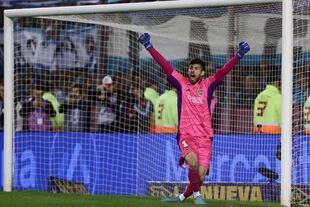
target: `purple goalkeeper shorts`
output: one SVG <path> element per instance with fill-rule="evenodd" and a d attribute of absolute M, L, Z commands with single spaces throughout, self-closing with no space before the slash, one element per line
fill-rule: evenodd
<path fill-rule="evenodd" d="M 205 168 L 205 169 L 209 169 L 212 155 L 212 138 L 204 137 L 194 137 L 182 136 L 181 134 L 179 141 L 179 146 L 181 150 L 182 156 L 183 157 L 187 157 L 185 156 L 191 152 L 192 152 L 196 154 L 198 158 L 199 166 L 201 166 Z"/>

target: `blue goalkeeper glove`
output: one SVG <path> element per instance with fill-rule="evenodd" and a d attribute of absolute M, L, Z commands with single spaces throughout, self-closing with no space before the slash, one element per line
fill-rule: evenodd
<path fill-rule="evenodd" d="M 141 35 L 138 39 L 139 42 L 144 45 L 145 48 L 148 49 L 153 47 L 150 41 L 150 35 L 147 33 L 145 33 Z"/>
<path fill-rule="evenodd" d="M 250 51 L 250 47 L 248 43 L 243 41 L 239 43 L 239 48 L 237 54 L 237 55 L 240 59 L 243 58 L 243 57 L 246 53 Z"/>

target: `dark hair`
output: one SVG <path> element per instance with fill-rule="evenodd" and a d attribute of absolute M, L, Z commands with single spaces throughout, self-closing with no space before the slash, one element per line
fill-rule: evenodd
<path fill-rule="evenodd" d="M 49 85 L 51 85 L 49 81 L 40 80 L 36 80 L 38 81 L 35 81 L 33 85 L 32 84 L 33 89 L 37 90 L 41 90 L 45 92 L 49 92 L 51 88 L 51 86 Z"/>
<path fill-rule="evenodd" d="M 280 82 L 281 80 L 281 67 L 276 65 L 274 66 L 270 68 L 269 67 L 269 71 L 267 71 L 267 82 L 269 83 L 276 82 Z"/>
<path fill-rule="evenodd" d="M 37 83 L 33 85 L 32 84 L 32 89 L 35 90 L 40 90 L 44 92 L 46 92 L 46 88 L 43 84 L 39 84 Z"/>
<path fill-rule="evenodd" d="M 75 83 L 71 85 L 71 91 L 73 88 L 77 88 L 78 89 L 80 94 L 84 93 L 83 92 L 83 88 L 82 84 L 78 83 Z"/>
<path fill-rule="evenodd" d="M 191 65 L 194 64 L 198 64 L 202 66 L 203 70 L 205 70 L 205 62 L 198 58 L 195 58 L 191 60 L 189 64 Z"/>

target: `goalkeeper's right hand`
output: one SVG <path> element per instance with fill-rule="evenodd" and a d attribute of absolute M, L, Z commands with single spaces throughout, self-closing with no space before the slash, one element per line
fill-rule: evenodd
<path fill-rule="evenodd" d="M 250 51 L 250 47 L 248 43 L 244 41 L 243 41 L 239 43 L 239 48 L 238 50 L 237 55 L 241 60 L 245 54 Z"/>
<path fill-rule="evenodd" d="M 144 45 L 145 48 L 148 49 L 153 47 L 150 41 L 150 35 L 147 33 L 145 33 L 141 35 L 138 39 L 139 42 Z"/>

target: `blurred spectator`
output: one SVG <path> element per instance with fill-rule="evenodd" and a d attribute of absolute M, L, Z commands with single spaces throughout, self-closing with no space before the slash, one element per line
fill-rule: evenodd
<path fill-rule="evenodd" d="M 3 45 L 4 44 L 0 43 L 0 75 L 3 79 L 4 71 L 4 50 Z"/>
<path fill-rule="evenodd" d="M 14 120 L 14 126 L 16 131 L 22 131 L 24 127 L 24 123 L 23 118 L 20 113 L 22 111 L 23 103 L 26 100 L 30 97 L 31 88 L 30 87 L 34 85 L 34 73 L 33 68 L 29 65 L 31 64 L 27 64 L 22 67 L 22 71 L 18 71 L 15 73 L 14 80 L 15 87 L 14 94 L 15 115 Z"/>
<path fill-rule="evenodd" d="M 17 101 L 15 104 L 15 116 L 14 120 L 15 120 L 14 124 L 15 128 L 15 131 L 22 131 L 24 126 L 23 122 L 23 118 L 20 113 L 22 109 L 22 103 L 21 101 Z"/>
<path fill-rule="evenodd" d="M 96 47 L 94 37 L 90 35 L 87 35 L 85 41 L 85 46 L 87 55 L 89 59 L 88 60 L 86 63 L 85 68 L 91 73 L 95 73 L 96 71 L 97 66 L 96 51 Z"/>
<path fill-rule="evenodd" d="M 306 77 L 304 77 L 304 73 L 301 72 L 303 71 L 296 71 L 294 76 L 293 87 L 293 104 L 298 105 L 303 105 L 306 101 L 307 98 L 306 89 L 307 86 L 304 83 L 304 79 L 305 81 Z"/>
<path fill-rule="evenodd" d="M 154 85 L 152 85 L 148 87 L 144 90 L 144 95 L 145 99 L 151 102 L 152 106 L 152 112 L 150 120 L 150 132 L 155 132 L 155 111 L 154 111 L 156 107 L 155 108 L 156 102 L 157 98 L 158 100 L 159 94 L 156 89 L 158 88 Z"/>
<path fill-rule="evenodd" d="M 1 81 L 0 86 L 0 131 L 3 131 L 4 123 L 4 88 L 3 81 Z"/>
<path fill-rule="evenodd" d="M 60 105 L 54 94 L 54 92 L 52 88 L 51 79 L 51 77 L 49 71 L 45 70 L 43 70 L 42 72 L 41 70 L 41 75 L 39 80 L 37 80 L 38 83 L 36 84 L 40 84 L 44 89 L 44 92 L 42 97 L 44 101 L 45 101 L 51 104 L 54 116 L 50 116 L 50 118 L 52 125 L 52 130 L 55 131 L 63 131 L 64 127 L 64 114 L 59 112 L 59 109 Z"/>
<path fill-rule="evenodd" d="M 127 73 L 125 74 L 118 74 L 117 79 L 117 90 L 118 94 L 121 99 L 120 102 L 120 106 L 118 124 L 118 131 L 121 132 L 135 132 L 136 130 L 136 126 L 132 126 L 137 123 L 132 119 L 135 113 L 133 108 L 134 98 L 131 91 L 133 79 L 134 79 L 132 75 Z"/>
<path fill-rule="evenodd" d="M 21 116 L 25 118 L 25 130 L 34 131 L 51 131 L 52 126 L 51 124 L 50 117 L 55 115 L 55 113 L 52 107 L 49 103 L 44 101 L 42 97 L 44 92 L 44 88 L 39 85 L 35 85 L 31 92 L 31 97 L 26 101 L 22 102 L 22 107 L 20 111 Z"/>
<path fill-rule="evenodd" d="M 64 130 L 67 131 L 74 131 L 76 132 L 89 131 L 89 128 L 87 127 L 88 115 L 89 114 L 87 110 L 88 106 L 88 102 L 85 98 L 82 93 L 82 85 L 76 84 L 75 84 L 71 87 L 68 99 L 65 103 L 60 106 L 60 111 L 65 114 L 64 115 L 65 119 L 65 123 Z"/>
<path fill-rule="evenodd" d="M 153 104 L 154 107 L 156 102 L 156 101 L 159 96 L 159 94 L 156 89 L 157 87 L 154 85 L 152 85 L 146 88 L 145 89 L 144 93 L 144 97 Z"/>
<path fill-rule="evenodd" d="M 156 101 L 155 106 L 155 133 L 177 133 L 178 127 L 178 120 L 177 95 L 175 89 L 171 89 L 167 90 L 161 95 L 159 97 Z"/>
<path fill-rule="evenodd" d="M 265 90 L 260 93 L 255 100 L 254 107 L 254 132 L 260 133 L 273 134 L 280 134 L 281 130 L 281 102 L 282 102 L 281 98 L 280 71 L 276 70 L 277 71 L 270 71 L 267 77 L 268 77 L 267 81 L 268 83 Z"/>
<path fill-rule="evenodd" d="M 97 95 L 98 97 L 97 82 L 97 74 L 89 73 L 86 78 L 86 80 L 83 89 L 83 94 L 85 99 L 87 99 L 88 103 L 87 112 L 89 115 L 87 116 L 88 120 L 86 121 L 87 125 L 87 128 L 92 132 L 96 132 L 97 128 L 97 119 L 96 119 L 98 115 L 97 108 L 98 103 Z"/>
<path fill-rule="evenodd" d="M 133 131 L 140 132 L 147 132 L 149 131 L 149 127 L 152 109 L 152 105 L 150 101 L 149 101 L 145 98 L 143 93 L 144 91 L 139 84 L 134 84 L 132 88 L 133 102 L 132 109 L 130 117 L 131 121 L 131 126 L 133 130 Z"/>
<path fill-rule="evenodd" d="M 56 71 L 52 71 L 52 87 L 53 95 L 54 93 L 57 100 L 58 100 L 59 104 L 64 104 L 65 100 L 66 102 L 68 98 L 68 93 L 67 86 L 70 85 L 71 81 L 68 77 L 70 77 L 69 73 L 66 71 L 58 69 Z"/>
<path fill-rule="evenodd" d="M 306 134 L 309 135 L 310 135 L 310 96 L 309 96 L 304 105 L 303 111 L 304 115 L 303 113 L 304 119 L 304 129 Z"/>
<path fill-rule="evenodd" d="M 97 130 L 95 131 L 100 132 L 114 132 L 118 129 L 116 129 L 119 110 L 120 104 L 120 99 L 117 93 L 116 88 L 111 76 L 107 75 L 102 80 L 102 84 L 97 87 L 98 93 L 97 97 L 98 101 L 98 112 L 96 120 Z"/>
<path fill-rule="evenodd" d="M 259 84 L 257 81 L 257 77 L 255 75 L 251 74 L 250 74 L 242 78 L 241 80 L 240 99 L 241 100 L 238 100 L 239 105 L 241 103 L 245 105 L 247 107 L 251 107 L 252 109 L 254 101 L 259 91 L 260 91 Z"/>
<path fill-rule="evenodd" d="M 281 134 L 281 115 L 282 107 L 281 84 L 281 70 L 278 68 L 271 68 L 269 64 L 269 66 L 265 65 L 266 67 L 264 71 L 265 72 L 264 76 L 265 76 L 264 80 L 266 81 L 266 88 L 259 94 L 255 100 L 254 107 L 254 115 L 253 113 L 254 121 L 254 132 L 258 133 L 269 134 Z M 264 176 L 271 180 L 275 180 L 279 177 L 277 172 L 268 168 L 263 167 L 259 168 L 259 172 Z M 277 148 L 275 155 L 277 159 L 281 160 L 281 142 L 278 143 Z M 270 177 L 274 177 L 273 179 Z"/>
<path fill-rule="evenodd" d="M 269 77 L 265 74 L 267 74 L 274 70 L 273 65 L 267 61 L 265 60 L 260 63 L 260 67 L 258 73 L 259 85 L 260 91 L 264 89 L 268 83 L 267 78 Z"/>

